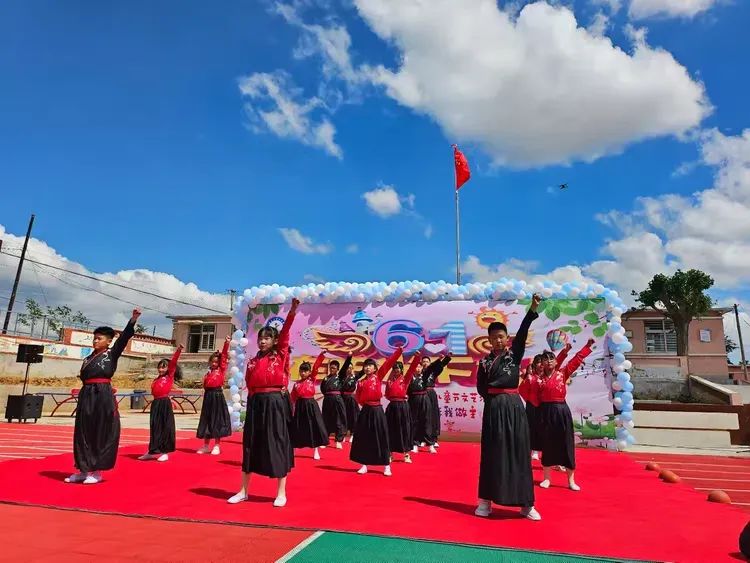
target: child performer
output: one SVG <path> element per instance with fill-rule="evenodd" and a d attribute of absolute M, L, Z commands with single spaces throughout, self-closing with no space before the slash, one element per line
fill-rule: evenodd
<path fill-rule="evenodd" d="M 584 363 L 585 359 L 592 351 L 594 340 L 590 338 L 585 346 L 563 367 L 559 367 L 553 352 L 545 352 L 544 374 L 541 380 L 540 392 L 541 406 L 539 417 L 539 422 L 542 435 L 542 462 L 544 477 L 539 487 L 550 488 L 551 467 L 559 465 L 566 468 L 569 488 L 574 491 L 579 491 L 580 487 L 575 483 L 575 451 L 574 432 L 572 416 L 566 400 L 568 382 L 573 373 Z"/>
<path fill-rule="evenodd" d="M 248 405 L 243 434 L 242 489 L 228 500 L 231 505 L 247 500 L 251 474 L 254 473 L 278 479 L 277 495 L 273 505 L 281 508 L 287 503 L 286 490 L 287 475 L 294 466 L 294 453 L 289 433 L 290 423 L 289 402 L 282 390 L 287 380 L 287 355 L 289 351 L 290 330 L 300 302 L 295 297 L 280 333 L 273 327 L 263 327 L 258 333 L 258 354 L 248 362 L 246 374 L 248 393 Z"/>
<path fill-rule="evenodd" d="M 539 397 L 540 379 L 542 374 L 544 359 L 543 354 L 538 354 L 521 374 L 522 380 L 519 386 L 519 392 L 525 403 L 525 410 L 529 428 L 530 444 L 532 455 L 532 460 L 538 460 L 541 449 L 540 434 L 538 426 L 538 418 L 540 403 Z"/>
<path fill-rule="evenodd" d="M 142 460 L 149 460 L 156 459 L 160 462 L 168 461 L 168 454 L 175 450 L 175 421 L 170 394 L 175 380 L 180 381 L 182 377 L 180 368 L 177 363 L 183 349 L 183 345 L 179 345 L 170 360 L 163 359 L 157 364 L 158 376 L 152 383 L 151 392 L 154 398 L 150 411 L 150 438 L 148 452 L 137 459 Z"/>
<path fill-rule="evenodd" d="M 309 362 L 303 362 L 299 368 L 300 380 L 295 383 L 291 393 L 291 400 L 294 405 L 294 411 L 291 429 L 293 448 L 314 448 L 313 458 L 320 461 L 319 447 L 327 445 L 329 439 L 322 416 L 320 408 L 315 398 L 315 378 L 326 356 L 322 352 L 317 358 L 312 367 Z"/>
<path fill-rule="evenodd" d="M 346 431 L 346 408 L 341 393 L 342 381 L 339 375 L 340 363 L 336 360 L 329 361 L 329 375 L 320 383 L 320 390 L 324 395 L 322 407 L 322 412 L 328 434 L 334 434 L 337 449 L 342 449 L 342 443 L 344 439 Z"/>
<path fill-rule="evenodd" d="M 482 422 L 479 482 L 479 504 L 475 512 L 476 516 L 488 517 L 492 511 L 491 503 L 521 508 L 521 515 L 532 520 L 541 520 L 540 516 L 534 507 L 534 494 L 530 453 L 529 430 L 524 407 L 518 392 L 519 380 L 519 365 L 523 358 L 529 327 L 538 316 L 536 311 L 541 300 L 540 296 L 534 294 L 530 307 L 508 349 L 508 330 L 503 323 L 493 321 L 488 328 L 489 341 L 492 348 L 492 352 L 479 362 L 477 376 L 477 390 L 484 400 L 484 409 Z"/>
<path fill-rule="evenodd" d="M 426 436 L 425 443 L 421 443 L 422 446 L 428 444 L 430 453 L 437 453 L 435 448 L 439 447 L 438 438 L 440 434 L 441 424 L 441 414 L 435 387 L 436 381 L 439 375 L 452 359 L 450 355 L 447 355 L 430 363 L 428 357 L 422 360 L 424 372 L 423 378 L 428 400 L 430 405 L 431 427 L 431 433 Z"/>
<path fill-rule="evenodd" d="M 346 418 L 346 430 L 350 435 L 350 442 L 353 442 L 355 424 L 359 414 L 360 408 L 354 396 L 357 388 L 357 383 L 360 378 L 364 376 L 364 372 L 354 373 L 354 369 L 352 363 L 352 357 L 350 354 L 345 361 L 339 372 L 339 376 L 342 380 L 341 389 L 342 398 L 345 406 Z"/>
<path fill-rule="evenodd" d="M 389 379 L 386 383 L 386 397 L 389 401 L 385 412 L 388 428 L 388 437 L 390 453 L 403 453 L 405 463 L 411 463 L 410 453 L 413 443 L 413 428 L 410 409 L 407 400 L 407 391 L 420 360 L 420 355 L 417 351 L 405 376 L 403 372 L 403 363 L 399 361 L 395 363 L 394 369 Z"/>
<path fill-rule="evenodd" d="M 387 422 L 381 404 L 383 379 L 390 371 L 402 353 L 402 349 L 398 348 L 384 363 L 379 369 L 375 361 L 369 357 L 364 363 L 365 378 L 360 382 L 356 394 L 357 401 L 362 405 L 355 427 L 355 435 L 357 439 L 357 444 L 352 444 L 350 455 L 350 460 L 362 464 L 357 473 L 364 474 L 368 472 L 368 465 L 375 465 L 384 466 L 384 476 L 391 476 L 390 457 Z"/>
<path fill-rule="evenodd" d="M 417 453 L 419 450 L 419 445 L 425 443 L 428 436 L 432 434 L 432 422 L 431 405 L 426 397 L 427 393 L 424 386 L 425 365 L 429 365 L 429 358 L 422 358 L 420 362 L 417 366 L 413 377 L 408 387 L 408 400 L 412 422 L 412 432 L 413 446 L 412 453 Z"/>
<path fill-rule="evenodd" d="M 209 359 L 209 370 L 203 379 L 204 395 L 196 437 L 204 439 L 204 445 L 196 451 L 199 455 L 209 453 L 216 455 L 220 455 L 220 442 L 221 438 L 230 436 L 232 432 L 231 423 L 226 400 L 223 393 L 224 379 L 228 361 L 228 352 L 231 336 L 227 336 L 221 352 L 214 352 Z M 209 442 L 213 439 L 215 443 L 211 450 Z"/>
<path fill-rule="evenodd" d="M 140 309 L 134 309 L 130 319 L 110 350 L 109 347 L 115 335 L 115 331 L 110 327 L 99 327 L 93 333 L 93 352 L 84 360 L 79 374 L 83 384 L 78 397 L 73 441 L 75 468 L 79 471 L 64 480 L 69 483 L 97 484 L 102 480 L 101 471 L 112 469 L 115 465 L 119 445 L 120 431 L 120 419 L 116 401 L 111 386 L 111 380 L 116 372 L 118 361 L 134 333 L 135 325 L 141 314 Z"/>

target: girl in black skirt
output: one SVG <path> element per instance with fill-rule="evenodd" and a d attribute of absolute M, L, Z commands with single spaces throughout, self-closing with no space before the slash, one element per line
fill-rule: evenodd
<path fill-rule="evenodd" d="M 284 391 L 288 382 L 288 360 L 290 332 L 300 301 L 294 298 L 280 334 L 274 327 L 265 326 L 258 333 L 258 354 L 247 363 L 246 380 L 249 395 L 247 412 L 243 433 L 242 489 L 228 500 L 231 505 L 247 500 L 251 473 L 278 479 L 277 495 L 273 505 L 280 508 L 286 505 L 286 483 L 288 474 L 294 466 L 294 452 L 290 435 L 291 417 L 288 395 Z"/>
<path fill-rule="evenodd" d="M 352 362 L 352 356 L 349 355 L 342 366 L 338 376 L 342 379 L 341 392 L 346 414 L 346 430 L 350 436 L 350 442 L 353 441 L 355 427 L 360 408 L 355 396 L 358 380 L 364 376 L 364 372 L 355 373 Z"/>
<path fill-rule="evenodd" d="M 482 421 L 479 479 L 479 504 L 475 512 L 476 516 L 487 517 L 492 513 L 492 502 L 502 505 L 520 507 L 522 516 L 532 520 L 541 520 L 540 514 L 534 509 L 534 493 L 530 453 L 529 430 L 524 407 L 519 394 L 519 367 L 523 357 L 530 324 L 538 317 L 536 311 L 541 300 L 540 296 L 534 294 L 530 307 L 508 349 L 509 337 L 507 327 L 502 323 L 493 321 L 487 329 L 492 352 L 479 362 L 477 374 L 477 391 L 484 400 L 484 407 Z"/>
<path fill-rule="evenodd" d="M 221 438 L 230 436 L 232 432 L 228 406 L 223 392 L 224 378 L 228 362 L 228 352 L 231 336 L 227 336 L 221 352 L 214 352 L 209 359 L 210 369 L 204 377 L 204 395 L 197 433 L 197 437 L 204 440 L 204 445 L 196 451 L 199 455 L 209 453 L 216 455 L 220 455 L 220 442 Z M 210 442 L 213 438 L 215 447 L 210 448 Z"/>
<path fill-rule="evenodd" d="M 521 373 L 522 382 L 519 386 L 519 392 L 525 403 L 525 410 L 529 428 L 530 440 L 530 444 L 532 455 L 532 460 L 538 460 L 541 449 L 541 438 L 539 428 L 538 419 L 540 403 L 539 395 L 540 385 L 540 379 L 543 370 L 544 358 L 543 354 L 539 354 L 534 357 L 532 362 Z"/>
<path fill-rule="evenodd" d="M 439 448 L 438 439 L 440 434 L 441 424 L 441 414 L 435 387 L 437 379 L 444 369 L 452 359 L 449 354 L 430 363 L 428 358 L 425 358 L 427 365 L 423 364 L 425 373 L 423 374 L 424 385 L 427 392 L 427 398 L 430 404 L 431 426 L 431 434 L 427 435 L 425 442 L 419 445 L 428 445 L 430 453 L 436 453 L 436 448 Z"/>
<path fill-rule="evenodd" d="M 412 437 L 413 443 L 412 453 L 418 453 L 420 444 L 424 444 L 428 438 L 432 433 L 432 406 L 427 397 L 427 393 L 424 384 L 425 367 L 429 366 L 430 362 L 429 358 L 422 358 L 416 369 L 408 388 L 408 401 L 412 423 Z"/>
<path fill-rule="evenodd" d="M 566 401 L 567 385 L 573 373 L 584 363 L 585 359 L 592 351 L 594 340 L 590 338 L 586 345 L 570 360 L 562 367 L 558 367 L 555 355 L 550 351 L 545 352 L 544 374 L 541 380 L 540 396 L 541 402 L 539 421 L 542 437 L 542 463 L 544 474 L 543 480 L 540 484 L 540 488 L 549 488 L 551 479 L 551 467 L 560 465 L 566 468 L 569 488 L 574 491 L 579 491 L 580 487 L 575 483 L 575 449 L 573 419 Z"/>
<path fill-rule="evenodd" d="M 175 423 L 172 402 L 170 395 L 174 381 L 180 381 L 182 377 L 180 368 L 177 362 L 184 347 L 180 344 L 170 360 L 163 359 L 157 364 L 158 376 L 152 383 L 151 392 L 154 398 L 150 406 L 150 438 L 148 452 L 137 459 L 142 460 L 149 460 L 156 459 L 160 462 L 168 461 L 168 454 L 175 450 Z"/>
<path fill-rule="evenodd" d="M 407 391 L 420 360 L 419 353 L 416 353 L 406 374 L 403 374 L 403 363 L 399 361 L 395 365 L 392 373 L 386 384 L 386 397 L 389 401 L 385 412 L 388 427 L 389 447 L 391 453 L 403 453 L 405 463 L 413 463 L 409 454 L 413 444 L 413 429 L 410 410 L 407 400 Z"/>
<path fill-rule="evenodd" d="M 329 375 L 320 383 L 320 390 L 324 396 L 322 408 L 322 413 L 328 435 L 334 434 L 336 449 L 342 449 L 342 445 L 346 432 L 346 410 L 341 391 L 343 380 L 340 373 L 340 363 L 336 360 L 329 361 Z"/>
<path fill-rule="evenodd" d="M 384 466 L 384 476 L 391 476 L 390 455 L 387 421 L 381 405 L 382 393 L 382 382 L 402 353 L 402 349 L 398 348 L 384 363 L 379 369 L 374 359 L 368 358 L 364 363 L 365 378 L 360 382 L 355 396 L 362 408 L 357 419 L 355 430 L 357 442 L 352 444 L 350 455 L 351 460 L 362 465 L 356 473 L 365 474 L 368 470 L 368 465 L 375 465 Z"/>
<path fill-rule="evenodd" d="M 295 383 L 291 394 L 291 398 L 294 408 L 291 431 L 293 448 L 314 448 L 313 459 L 320 460 L 319 447 L 328 445 L 328 436 L 320 408 L 315 398 L 315 381 L 316 375 L 324 360 L 324 354 L 320 353 L 312 368 L 309 362 L 303 362 L 299 369 L 300 380 Z"/>

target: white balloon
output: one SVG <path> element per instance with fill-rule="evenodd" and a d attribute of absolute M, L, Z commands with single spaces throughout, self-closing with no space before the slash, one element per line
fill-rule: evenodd
<path fill-rule="evenodd" d="M 627 443 L 625 440 L 621 440 L 617 442 L 617 448 L 622 451 L 626 449 L 627 447 Z"/>
<path fill-rule="evenodd" d="M 622 309 L 616 307 L 612 309 L 612 313 L 613 317 L 621 317 L 623 313 Z"/>
<path fill-rule="evenodd" d="M 613 334 L 612 334 L 611 338 L 613 342 L 617 343 L 618 344 L 622 343 L 626 341 L 626 337 L 622 333 L 618 332 Z"/>
<path fill-rule="evenodd" d="M 235 367 L 230 368 L 230 374 L 231 376 L 235 376 L 240 373 L 240 371 L 238 367 L 234 366 Z"/>
<path fill-rule="evenodd" d="M 551 288 L 543 288 L 542 291 L 542 296 L 546 298 L 548 298 L 552 296 L 553 292 Z"/>
<path fill-rule="evenodd" d="M 622 366 L 626 372 L 632 368 L 632 362 L 629 360 L 625 360 L 625 362 L 623 362 Z"/>
<path fill-rule="evenodd" d="M 621 364 L 616 364 L 613 369 L 615 372 L 616 373 L 621 373 L 625 371 L 624 366 Z"/>
<path fill-rule="evenodd" d="M 231 398 L 234 404 L 239 404 L 240 402 L 241 397 L 240 397 L 239 393 L 234 393 Z"/>
<path fill-rule="evenodd" d="M 623 403 L 622 399 L 618 397 L 617 397 L 613 399 L 613 404 L 616 408 L 620 409 L 622 407 Z"/>
<path fill-rule="evenodd" d="M 241 404 L 238 402 L 234 402 L 236 403 L 233 403 L 232 407 L 235 412 L 239 412 L 241 408 Z"/>
<path fill-rule="evenodd" d="M 616 391 L 618 391 L 622 390 L 622 386 L 619 382 L 615 380 L 612 384 L 612 389 Z"/>
<path fill-rule="evenodd" d="M 243 348 L 247 347 L 248 343 L 248 339 L 244 337 L 240 339 L 239 344 L 239 345 Z"/>

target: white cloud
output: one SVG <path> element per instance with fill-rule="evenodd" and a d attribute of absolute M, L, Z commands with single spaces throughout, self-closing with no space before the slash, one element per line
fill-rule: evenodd
<path fill-rule="evenodd" d="M 345 251 L 350 254 L 355 254 L 359 252 L 359 246 L 356 244 L 351 244 L 346 247 Z"/>
<path fill-rule="evenodd" d="M 609 12 L 613 14 L 618 12 L 621 7 L 621 0 L 591 0 L 592 5 L 601 6 L 609 10 Z"/>
<path fill-rule="evenodd" d="M 312 274 L 305 274 L 303 277 L 304 281 L 308 283 L 325 283 L 325 279 L 319 276 Z"/>
<path fill-rule="evenodd" d="M 367 206 L 373 213 L 383 218 L 387 218 L 401 213 L 402 209 L 402 198 L 392 186 L 384 186 L 364 193 L 362 197 L 364 198 Z"/>
<path fill-rule="evenodd" d="M 306 145 L 322 149 L 330 155 L 340 159 L 343 157 L 343 150 L 334 140 L 336 129 L 326 117 L 314 117 L 322 105 L 322 101 L 316 97 L 303 99 L 300 90 L 294 86 L 290 77 L 285 73 L 278 71 L 272 74 L 266 73 L 256 73 L 241 78 L 239 82 L 240 91 L 247 100 L 245 110 L 250 120 L 252 129 L 256 132 L 268 131 L 279 137 L 296 140 Z"/>
<path fill-rule="evenodd" d="M 404 2 L 400 0 L 354 0 L 360 15 L 378 36 L 398 49 L 400 63 L 394 71 L 383 66 L 364 69 L 374 82 L 383 86 L 390 96 L 403 105 L 433 118 L 452 140 L 478 142 L 497 162 L 518 166 L 535 166 L 593 159 L 619 151 L 629 143 L 661 136 L 680 135 L 699 125 L 711 109 L 703 87 L 666 50 L 650 47 L 640 35 L 630 54 L 581 27 L 570 9 L 540 1 L 524 6 L 517 18 L 499 9 L 495 0 L 434 0 L 430 2 Z"/>
<path fill-rule="evenodd" d="M 431 224 L 427 224 L 424 228 L 424 234 L 425 238 L 429 239 L 432 237 L 434 230 L 432 225 Z"/>
<path fill-rule="evenodd" d="M 610 26 L 609 17 L 601 11 L 596 13 L 587 27 L 587 29 L 592 36 L 601 37 L 605 35 Z"/>
<path fill-rule="evenodd" d="M 333 249 L 332 245 L 328 244 L 315 243 L 311 238 L 304 235 L 297 229 L 293 228 L 278 228 L 279 231 L 290 248 L 299 252 L 306 254 L 329 254 Z"/>
<path fill-rule="evenodd" d="M 628 12 L 631 19 L 644 19 L 654 17 L 666 17 L 691 18 L 708 10 L 719 3 L 720 0 L 631 0 Z"/>
<path fill-rule="evenodd" d="M 80 311 L 91 320 L 92 326 L 105 325 L 122 328 L 130 317 L 134 305 L 143 308 L 143 315 L 139 322 L 149 328 L 156 326 L 156 335 L 171 338 L 172 325 L 165 315 L 192 314 L 212 314 L 206 310 L 176 303 L 39 265 L 27 261 L 24 266 L 14 311 L 25 312 L 25 299 L 32 298 L 44 307 L 66 305 L 76 311 Z M 125 270 L 114 273 L 94 273 L 81 264 L 67 259 L 45 242 L 31 237 L 27 253 L 28 258 L 56 267 L 160 295 L 229 314 L 229 296 L 203 291 L 193 283 L 180 280 L 171 274 L 143 269 Z M 0 287 L 8 289 L 0 289 L 0 310 L 5 312 L 18 262 L 17 258 L 4 253 L 0 257 Z M 24 237 L 9 233 L 0 224 L 0 237 L 3 241 L 3 251 L 19 256 Z"/>

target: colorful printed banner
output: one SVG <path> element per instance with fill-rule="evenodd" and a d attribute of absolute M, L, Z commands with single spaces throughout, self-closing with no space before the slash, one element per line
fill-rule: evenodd
<path fill-rule="evenodd" d="M 360 369 L 363 361 L 370 357 L 380 362 L 399 346 L 403 347 L 407 358 L 417 351 L 432 357 L 451 352 L 453 360 L 440 376 L 437 389 L 442 417 L 442 430 L 450 432 L 480 432 L 483 402 L 476 392 L 476 372 L 478 360 L 490 351 L 486 330 L 491 322 L 500 321 L 507 325 L 512 337 L 528 309 L 528 300 L 516 301 L 452 301 L 440 302 L 349 304 L 305 304 L 301 306 L 291 333 L 292 359 L 292 381 L 298 380 L 298 367 L 304 361 L 312 361 L 323 350 L 329 359 L 344 359 L 349 353 L 354 356 L 355 369 Z M 603 299 L 549 299 L 542 302 L 539 310 L 540 316 L 532 325 L 527 342 L 525 357 L 527 361 L 545 350 L 560 351 L 569 341 L 573 346 L 570 357 L 592 337 L 596 340 L 594 351 L 572 379 L 568 392 L 568 402 L 573 413 L 578 442 L 604 446 L 614 437 L 614 415 L 611 400 L 611 374 L 605 342 L 606 326 L 606 306 Z M 261 305 L 249 312 L 247 357 L 257 353 L 257 345 L 252 335 L 266 324 L 281 328 L 289 306 Z"/>

